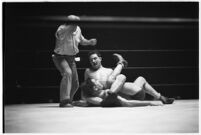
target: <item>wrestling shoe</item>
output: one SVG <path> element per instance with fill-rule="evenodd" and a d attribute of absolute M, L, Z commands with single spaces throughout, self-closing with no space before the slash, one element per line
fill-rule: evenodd
<path fill-rule="evenodd" d="M 61 101 L 60 102 L 59 107 L 73 107 L 73 105 L 71 103 L 70 99 L 66 99 Z"/>
<path fill-rule="evenodd" d="M 172 104 L 173 103 L 175 99 L 173 98 L 169 98 L 162 96 L 160 96 L 159 100 L 161 100 L 163 104 Z"/>
<path fill-rule="evenodd" d="M 119 54 L 115 53 L 113 54 L 114 58 L 119 62 L 116 64 L 123 64 L 124 67 L 127 67 L 128 66 L 128 62 Z"/>

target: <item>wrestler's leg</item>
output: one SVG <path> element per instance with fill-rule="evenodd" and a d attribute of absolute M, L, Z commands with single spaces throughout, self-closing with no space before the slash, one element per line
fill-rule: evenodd
<path fill-rule="evenodd" d="M 122 93 L 129 95 L 134 95 L 141 91 L 142 90 L 143 90 L 147 93 L 151 95 L 157 99 L 159 99 L 161 95 L 161 94 L 156 91 L 143 77 L 138 77 L 133 83 L 129 82 L 126 82 L 123 86 L 121 90 Z"/>
<path fill-rule="evenodd" d="M 123 68 L 123 65 L 122 64 L 118 64 L 113 71 L 110 76 L 109 75 L 107 82 L 109 87 L 110 86 L 115 82 L 113 81 L 115 81 L 117 76 L 120 75 L 121 72 Z"/>
<path fill-rule="evenodd" d="M 117 53 L 113 54 L 113 55 L 117 62 L 117 65 L 113 71 L 110 76 L 109 75 L 107 82 L 108 80 L 108 86 L 111 86 L 115 80 L 117 76 L 121 73 L 122 69 L 127 66 L 128 63 L 127 62 L 120 54 L 115 54 Z"/>
<path fill-rule="evenodd" d="M 60 106 L 63 107 L 66 103 L 70 102 L 70 94 L 72 86 L 72 71 L 68 63 L 65 59 L 64 57 L 58 56 L 54 56 L 52 57 L 54 62 L 56 66 L 60 72 L 62 76 L 62 78 L 60 84 Z"/>
<path fill-rule="evenodd" d="M 72 71 L 72 86 L 70 96 L 72 102 L 73 100 L 73 98 L 78 89 L 79 85 L 79 80 L 78 76 L 77 69 L 75 61 L 72 61 L 74 62 L 70 64 Z"/>
<path fill-rule="evenodd" d="M 123 107 L 131 107 L 146 106 L 150 106 L 148 105 L 153 106 L 159 106 L 163 105 L 162 102 L 154 101 L 155 102 L 151 101 L 146 101 L 132 100 L 128 100 L 120 96 L 117 96 L 117 98 L 120 102 Z"/>
<path fill-rule="evenodd" d="M 126 79 L 125 75 L 120 74 L 120 75 L 117 76 L 115 80 L 112 84 L 110 88 L 110 92 L 113 93 L 118 93 L 122 88 L 122 87 L 124 84 L 126 80 Z"/>
<path fill-rule="evenodd" d="M 161 94 L 156 91 L 145 79 L 145 78 L 140 76 L 140 77 L 137 78 L 134 82 L 134 84 L 140 87 L 145 90 L 145 92 L 151 95 L 156 99 L 159 99 L 161 95 Z"/>
<path fill-rule="evenodd" d="M 156 99 L 160 100 L 165 104 L 172 104 L 174 102 L 174 98 L 168 98 L 163 96 L 152 87 L 143 77 L 139 77 L 133 82 L 135 83 L 125 83 L 122 88 L 121 91 L 122 93 L 130 95 L 134 95 L 142 90 L 143 90 L 147 93 L 154 97 Z"/>

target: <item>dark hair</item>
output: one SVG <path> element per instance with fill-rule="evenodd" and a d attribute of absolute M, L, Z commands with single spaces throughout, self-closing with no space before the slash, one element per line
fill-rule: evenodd
<path fill-rule="evenodd" d="M 101 55 L 99 51 L 97 50 L 93 50 L 88 53 L 88 58 L 93 54 L 97 54 L 99 58 L 100 56 L 101 58 Z"/>

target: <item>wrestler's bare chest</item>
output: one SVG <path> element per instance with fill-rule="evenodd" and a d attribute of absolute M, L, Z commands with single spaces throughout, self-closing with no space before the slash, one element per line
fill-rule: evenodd
<path fill-rule="evenodd" d="M 89 78 L 98 80 L 101 84 L 106 85 L 106 83 L 110 74 L 112 73 L 112 69 L 106 68 L 101 68 L 95 71 L 90 71 L 88 72 L 88 76 Z"/>

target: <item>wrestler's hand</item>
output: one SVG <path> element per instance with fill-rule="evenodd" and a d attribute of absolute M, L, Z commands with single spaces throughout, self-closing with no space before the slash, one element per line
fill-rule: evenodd
<path fill-rule="evenodd" d="M 94 87 L 95 87 L 100 90 L 104 89 L 103 88 L 103 86 L 98 80 L 94 79 L 91 79 L 91 80 L 94 85 Z"/>
<path fill-rule="evenodd" d="M 97 39 L 93 38 L 94 39 L 90 39 L 90 44 L 94 46 L 95 45 L 97 44 Z"/>
<path fill-rule="evenodd" d="M 163 103 L 160 101 L 151 101 L 150 104 L 152 106 L 163 106 Z"/>
<path fill-rule="evenodd" d="M 98 81 L 97 80 L 96 85 L 101 91 L 103 89 L 103 85 Z"/>

